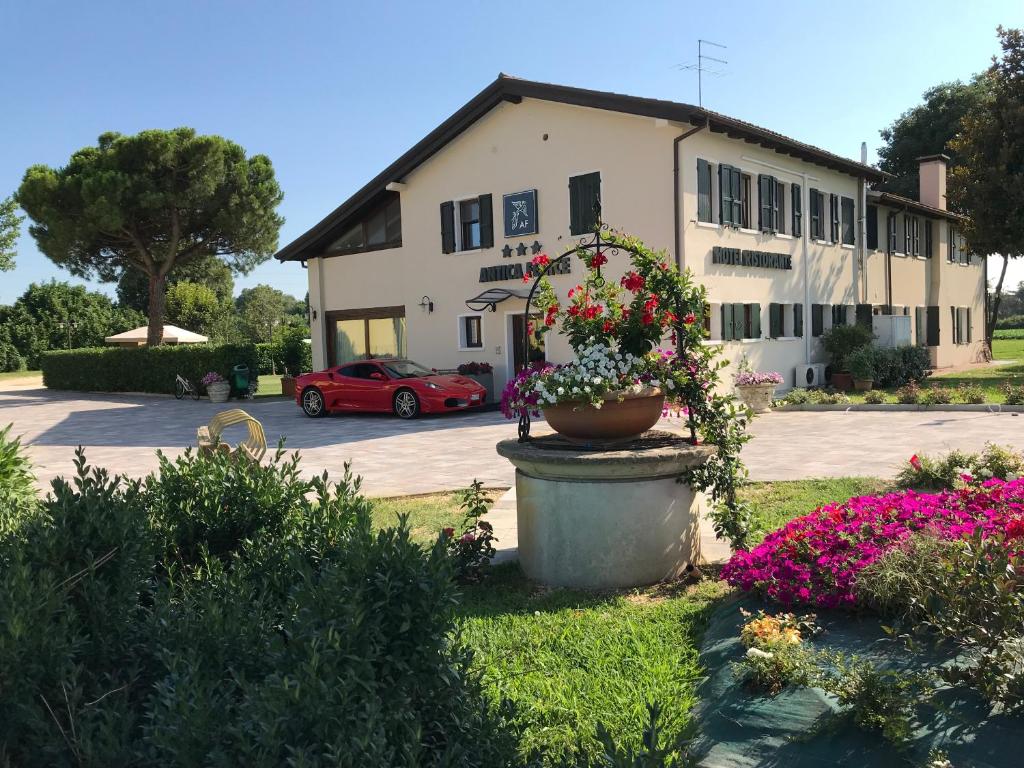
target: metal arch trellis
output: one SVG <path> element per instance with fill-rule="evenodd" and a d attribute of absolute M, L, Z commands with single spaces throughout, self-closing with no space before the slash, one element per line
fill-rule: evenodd
<path fill-rule="evenodd" d="M 536 275 L 527 296 L 524 312 L 524 324 L 523 347 L 524 353 L 529 350 L 531 333 L 533 332 L 530 314 L 531 304 L 540 282 L 557 264 L 574 255 L 579 255 L 590 252 L 594 255 L 617 255 L 623 250 L 638 256 L 639 252 L 635 247 L 613 240 L 609 240 L 602 236 L 602 232 L 611 232 L 610 228 L 598 222 L 591 237 L 581 238 L 574 247 L 544 265 Z M 520 415 L 518 428 L 519 442 L 526 442 L 530 440 L 531 419 L 528 408 L 523 408 Z M 682 354 L 682 334 L 676 332 L 676 346 L 677 356 Z M 696 443 L 695 425 L 691 414 L 689 424 L 692 442 Z M 598 279 L 603 281 L 600 262 L 596 268 Z M 524 365 L 529 365 L 528 358 Z"/>

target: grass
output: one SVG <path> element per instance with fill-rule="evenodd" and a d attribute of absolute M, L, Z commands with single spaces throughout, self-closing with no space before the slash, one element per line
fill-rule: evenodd
<path fill-rule="evenodd" d="M 0 372 L 0 380 L 20 379 L 41 377 L 41 371 L 33 370 L 20 370 L 22 371 Z"/>
<path fill-rule="evenodd" d="M 571 753 L 580 744 L 593 755 L 599 747 L 594 737 L 597 722 L 603 722 L 613 735 L 636 745 L 645 721 L 647 703 L 656 700 L 664 705 L 663 731 L 668 737 L 686 730 L 702 673 L 697 654 L 709 614 L 730 590 L 714 578 L 693 584 L 658 585 L 648 588 L 597 593 L 541 587 L 526 580 L 515 564 L 495 567 L 482 583 L 465 587 L 458 619 L 464 639 L 476 650 L 475 664 L 494 700 L 506 699 L 514 703 L 525 749 L 543 748 L 554 756 Z M 742 499 L 750 504 L 755 518 L 755 541 L 777 526 L 822 504 L 882 490 L 885 483 L 874 478 L 841 478 L 784 482 L 753 483 L 742 489 Z M 427 496 L 374 500 L 374 521 L 380 527 L 394 524 L 402 513 L 408 516 L 414 538 L 429 544 L 443 526 L 461 523 L 457 494 L 436 494 Z"/>
<path fill-rule="evenodd" d="M 266 375 L 258 376 L 258 388 L 255 396 L 259 398 L 268 397 L 282 397 L 282 391 L 281 380 L 280 376 Z"/>

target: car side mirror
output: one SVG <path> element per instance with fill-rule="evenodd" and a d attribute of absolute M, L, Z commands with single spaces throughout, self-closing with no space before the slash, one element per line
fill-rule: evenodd
<path fill-rule="evenodd" d="M 329 371 L 328 374 L 329 379 L 334 380 L 335 378 L 335 374 L 333 371 Z"/>
<path fill-rule="evenodd" d="M 386 377 L 382 373 L 378 372 L 374 372 L 370 374 L 370 378 L 374 380 L 380 381 L 384 381 Z"/>

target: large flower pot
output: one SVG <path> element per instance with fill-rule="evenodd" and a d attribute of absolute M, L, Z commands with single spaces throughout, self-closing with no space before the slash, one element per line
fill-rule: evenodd
<path fill-rule="evenodd" d="M 227 402 L 230 394 L 230 384 L 226 381 L 222 382 L 218 382 L 208 385 L 206 389 L 211 402 L 216 403 L 222 403 Z"/>
<path fill-rule="evenodd" d="M 853 378 L 853 386 L 855 391 L 870 391 L 873 387 L 873 379 L 859 379 Z"/>
<path fill-rule="evenodd" d="M 601 408 L 596 408 L 587 402 L 566 402 L 544 407 L 543 412 L 549 426 L 567 440 L 581 443 L 626 441 L 638 437 L 653 427 L 662 415 L 665 397 L 660 388 L 649 388 L 638 393 L 608 393 Z"/>
<path fill-rule="evenodd" d="M 736 385 L 736 389 L 740 400 L 748 407 L 756 413 L 762 413 L 770 411 L 777 384 L 754 384 L 752 385 Z"/>
<path fill-rule="evenodd" d="M 296 382 L 295 377 L 286 375 L 280 377 L 282 392 L 282 396 L 288 398 L 295 398 Z"/>
<path fill-rule="evenodd" d="M 833 372 L 829 384 L 835 389 L 842 392 L 849 391 L 853 386 L 853 378 L 851 374 L 847 372 Z"/>

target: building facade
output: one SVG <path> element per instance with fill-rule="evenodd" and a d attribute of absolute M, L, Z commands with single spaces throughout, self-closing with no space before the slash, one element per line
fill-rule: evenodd
<path fill-rule="evenodd" d="M 323 368 L 368 356 L 404 355 L 439 370 L 474 361 L 492 364 L 498 389 L 517 368 L 538 360 L 565 361 L 572 355 L 564 339 L 548 334 L 544 346 L 523 347 L 526 274 L 533 254 L 561 255 L 592 230 L 595 218 L 665 251 L 707 287 L 710 305 L 705 322 L 710 342 L 723 344 L 730 360 L 746 357 L 756 369 L 781 371 L 791 385 L 800 365 L 824 360 L 819 336 L 835 323 L 869 322 L 872 314 L 909 314 L 917 343 L 927 345 L 936 367 L 982 359 L 985 288 L 984 260 L 967 254 L 955 231 L 959 217 L 945 210 L 945 170 L 942 156 L 923 159 L 921 202 L 873 192 L 870 185 L 884 178 L 877 169 L 828 153 L 758 127 L 692 106 L 501 77 L 313 228 L 280 251 L 280 260 L 301 262 L 308 270 L 314 367 Z M 550 278 L 562 298 L 578 281 L 579 262 L 568 258 L 568 267 Z M 611 260 L 608 277 L 618 280 L 626 266 Z"/>

